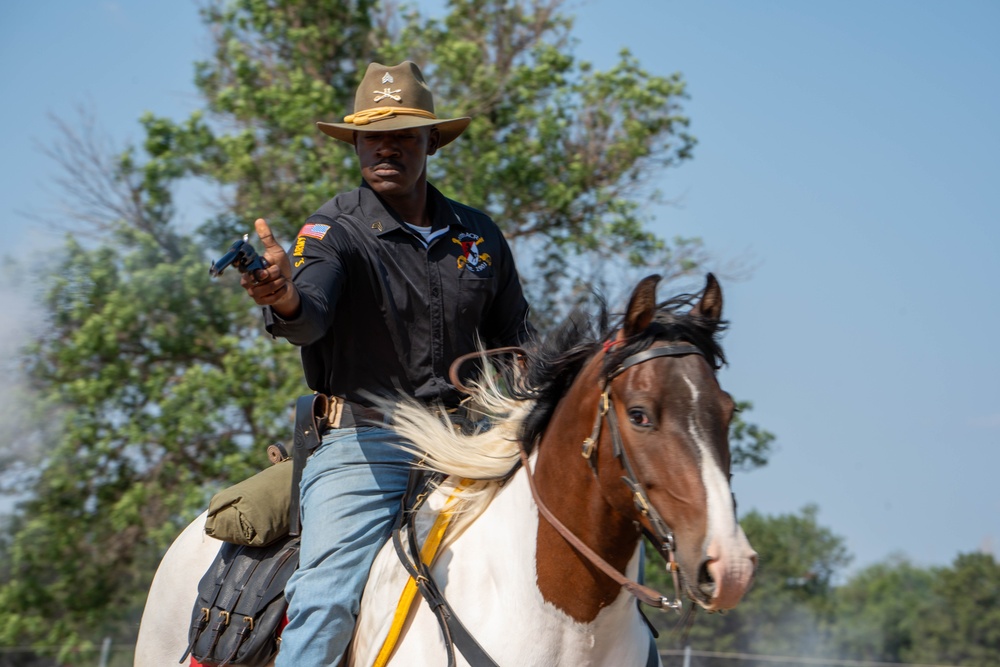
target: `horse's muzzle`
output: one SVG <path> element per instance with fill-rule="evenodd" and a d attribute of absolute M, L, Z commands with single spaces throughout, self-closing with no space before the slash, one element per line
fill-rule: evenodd
<path fill-rule="evenodd" d="M 709 611 L 729 610 L 737 605 L 751 586 L 756 570 L 758 558 L 747 542 L 745 550 L 740 548 L 739 553 L 721 557 L 708 556 L 699 566 L 696 586 L 698 602 Z"/>

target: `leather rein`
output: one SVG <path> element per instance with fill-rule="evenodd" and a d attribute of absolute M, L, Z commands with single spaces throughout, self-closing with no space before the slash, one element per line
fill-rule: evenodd
<path fill-rule="evenodd" d="M 624 445 L 617 417 L 612 405 L 611 381 L 632 367 L 655 358 L 670 356 L 704 355 L 700 349 L 691 344 L 676 344 L 647 349 L 628 356 L 603 379 L 596 420 L 590 436 L 582 442 L 582 453 L 597 478 L 596 465 L 592 457 L 599 443 L 603 421 L 607 420 L 612 440 L 613 450 L 625 473 L 621 480 L 631 489 L 636 508 L 651 526 L 651 530 L 643 526 L 643 533 L 665 557 L 672 576 L 674 591 L 673 600 L 655 590 L 625 576 L 588 546 L 559 520 L 540 498 L 530 466 L 524 443 L 519 441 L 519 456 L 526 473 L 533 499 L 541 515 L 576 551 L 639 601 L 658 609 L 680 611 L 682 607 L 679 579 L 679 568 L 674 557 L 675 541 L 673 531 L 651 503 L 644 487 L 637 477 Z M 471 357 L 482 357 L 505 353 L 527 354 L 521 348 L 507 347 L 466 355 L 456 359 L 452 366 L 451 380 L 458 389 L 467 391 L 466 387 L 457 382 L 457 367 Z M 622 340 L 604 344 L 606 351 Z"/>

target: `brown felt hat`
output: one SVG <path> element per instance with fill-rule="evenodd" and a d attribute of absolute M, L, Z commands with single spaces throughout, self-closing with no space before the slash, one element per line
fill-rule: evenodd
<path fill-rule="evenodd" d="M 356 94 L 353 113 L 345 117 L 343 123 L 316 123 L 320 130 L 330 136 L 353 145 L 355 132 L 373 132 L 390 131 L 420 127 L 438 127 L 440 134 L 439 147 L 448 144 L 460 135 L 471 122 L 470 118 L 439 119 L 435 114 L 433 96 L 417 65 L 409 60 L 391 67 L 375 63 L 369 65 Z"/>

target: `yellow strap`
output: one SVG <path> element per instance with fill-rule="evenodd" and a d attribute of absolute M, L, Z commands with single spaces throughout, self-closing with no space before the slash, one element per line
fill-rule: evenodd
<path fill-rule="evenodd" d="M 385 667 L 395 647 L 417 592 L 417 586 L 415 580 L 410 576 L 401 595 L 389 632 L 372 667 Z M 448 509 L 453 503 L 457 495 L 467 484 L 467 479 L 463 481 L 455 488 L 435 520 L 421 549 L 421 561 L 429 566 L 434 558 L 453 515 Z"/>
<path fill-rule="evenodd" d="M 364 125 L 386 119 L 392 118 L 398 115 L 411 115 L 431 119 L 437 119 L 436 115 L 430 112 L 421 109 L 402 107 L 376 107 L 363 110 L 345 117 L 343 122 L 358 125 Z"/>

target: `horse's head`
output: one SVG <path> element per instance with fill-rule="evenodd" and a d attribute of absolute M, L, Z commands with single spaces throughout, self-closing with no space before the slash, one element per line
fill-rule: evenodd
<path fill-rule="evenodd" d="M 710 273 L 702 296 L 685 314 L 674 308 L 658 308 L 655 292 L 659 276 L 646 277 L 633 291 L 621 330 L 608 344 L 600 366 L 605 398 L 610 407 L 601 436 L 610 442 L 615 456 L 603 456 L 596 467 L 605 496 L 621 512 L 631 511 L 668 558 L 676 562 L 684 592 L 709 611 L 734 607 L 750 586 L 758 559 L 737 521 L 730 483 L 729 427 L 735 402 L 718 384 L 715 373 L 722 356 L 715 337 L 722 325 L 722 294 L 719 284 Z"/>
<path fill-rule="evenodd" d="M 536 472 L 546 501 L 561 505 L 554 513 L 620 572 L 634 551 L 640 525 L 661 550 L 684 593 L 708 610 L 733 608 L 749 588 L 756 566 L 756 555 L 737 522 L 729 481 L 730 461 L 728 433 L 735 403 L 720 387 L 714 373 L 724 359 L 716 337 L 723 328 L 721 288 L 711 274 L 700 298 L 679 298 L 657 305 L 655 292 L 659 276 L 646 277 L 634 290 L 621 325 L 599 344 L 580 342 L 577 333 L 557 339 L 555 346 L 563 355 L 546 358 L 535 367 L 548 376 L 549 402 L 540 399 L 535 424 L 528 420 L 525 436 L 542 435 Z M 588 571 L 579 558 L 561 557 L 539 564 L 539 582 L 547 599 L 554 601 L 560 591 L 549 583 Z M 588 618 L 616 592 L 610 580 L 594 579 L 596 607 L 584 608 L 565 598 L 555 603 L 580 619 Z M 543 522 L 539 529 L 540 545 L 550 551 L 564 548 L 563 538 Z M 576 504 L 569 500 L 571 487 Z"/>

